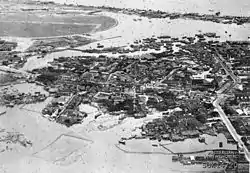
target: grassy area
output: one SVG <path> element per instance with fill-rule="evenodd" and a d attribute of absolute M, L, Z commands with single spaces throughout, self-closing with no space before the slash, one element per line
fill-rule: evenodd
<path fill-rule="evenodd" d="M 29 23 L 10 23 L 0 22 L 0 35 L 4 36 L 8 36 L 27 37 L 42 37 L 59 36 L 63 35 L 80 34 L 91 32 L 95 26 L 91 25 L 75 25 L 53 24 L 49 24 Z"/>
<path fill-rule="evenodd" d="M 56 48 L 62 47 L 66 47 L 70 46 L 72 48 L 85 45 L 90 43 L 96 40 L 94 40 L 79 36 L 74 36 L 70 37 L 63 37 L 45 38 L 41 38 L 35 41 L 32 46 L 27 49 L 27 51 L 35 52 L 37 51 L 44 50 L 48 50 L 46 51 L 52 50 Z"/>
<path fill-rule="evenodd" d="M 101 25 L 100 26 L 97 31 L 105 30 L 115 25 L 116 23 L 115 19 L 105 16 L 84 16 L 80 14 L 76 15 L 70 14 L 52 14 L 51 15 L 49 11 L 48 14 L 40 13 L 39 14 L 18 12 L 18 13 L 5 14 L 0 16 L 0 36 L 5 36 L 28 37 L 45 37 L 67 35 L 78 34 L 82 34 L 91 32 L 97 25 Z"/>
<path fill-rule="evenodd" d="M 25 21 L 30 22 L 28 21 L 41 22 L 52 22 L 50 23 L 56 22 L 75 23 L 81 23 L 85 24 L 86 23 L 97 24 L 101 24 L 106 22 L 108 22 L 106 21 L 115 23 L 115 20 L 109 17 L 105 16 L 97 16 L 93 15 L 87 16 L 80 14 L 67 13 L 65 14 L 55 14 L 55 12 L 51 12 L 45 13 L 44 12 L 36 13 L 20 12 L 16 12 L 18 13 L 8 13 L 0 16 L 0 21 Z"/>
<path fill-rule="evenodd" d="M 0 86 L 3 85 L 13 82 L 16 82 L 17 80 L 17 78 L 11 74 L 5 73 L 0 72 Z"/>

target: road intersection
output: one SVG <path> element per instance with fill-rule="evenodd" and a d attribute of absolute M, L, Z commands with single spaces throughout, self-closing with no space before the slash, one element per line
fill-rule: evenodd
<path fill-rule="evenodd" d="M 232 79 L 233 80 L 233 84 L 229 85 L 228 86 L 223 92 L 218 92 L 215 100 L 213 103 L 214 106 L 218 112 L 223 122 L 226 126 L 228 130 L 234 139 L 234 140 L 238 142 L 238 145 L 241 151 L 244 152 L 245 156 L 249 163 L 250 163 L 250 153 L 242 140 L 240 135 L 238 134 L 227 116 L 223 110 L 220 105 L 220 103 L 224 101 L 226 97 L 226 92 L 230 91 L 230 90 L 238 84 L 240 80 L 239 80 L 237 76 L 235 76 L 232 70 L 226 65 L 225 61 L 221 55 L 217 55 L 219 56 L 215 57 L 220 63 L 222 67 L 226 72 Z"/>

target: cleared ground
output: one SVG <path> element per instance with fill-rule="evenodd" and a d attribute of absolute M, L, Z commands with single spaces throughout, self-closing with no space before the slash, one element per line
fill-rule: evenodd
<path fill-rule="evenodd" d="M 89 16 L 78 14 L 53 14 L 49 12 L 47 13 L 39 13 L 37 14 L 33 13 L 19 12 L 17 13 L 10 13 L 4 14 L 0 16 L 0 36 L 4 36 L 27 37 L 44 37 L 59 36 L 77 34 L 83 34 L 98 31 L 106 30 L 116 25 L 116 20 L 112 18 L 104 16 Z"/>

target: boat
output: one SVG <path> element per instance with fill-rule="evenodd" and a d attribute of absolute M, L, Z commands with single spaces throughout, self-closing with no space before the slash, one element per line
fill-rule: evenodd
<path fill-rule="evenodd" d="M 5 114 L 6 112 L 7 111 L 3 108 L 0 108 L 0 116 Z"/>
<path fill-rule="evenodd" d="M 126 145 L 126 141 L 124 140 L 119 140 L 119 144 Z"/>

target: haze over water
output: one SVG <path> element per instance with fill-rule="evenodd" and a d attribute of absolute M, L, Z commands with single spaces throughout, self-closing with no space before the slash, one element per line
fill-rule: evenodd
<path fill-rule="evenodd" d="M 76 4 L 83 5 L 104 6 L 102 5 L 121 8 L 129 8 L 148 9 L 165 11 L 170 12 L 177 12 L 186 13 L 190 12 L 201 13 L 214 13 L 220 11 L 222 15 L 229 15 L 246 16 L 250 16 L 250 0 L 54 0 L 54 2 L 61 3 L 67 3 L 67 4 L 71 3 Z M 43 0 L 48 1 L 50 0 Z"/>

